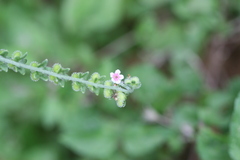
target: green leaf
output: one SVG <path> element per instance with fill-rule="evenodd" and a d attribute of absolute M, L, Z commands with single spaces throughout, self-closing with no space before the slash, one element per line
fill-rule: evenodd
<path fill-rule="evenodd" d="M 135 77 L 129 77 L 124 80 L 124 83 L 128 85 L 130 87 L 134 89 L 137 89 L 141 87 L 141 83 L 138 77 L 134 76 Z"/>
<path fill-rule="evenodd" d="M 30 63 L 30 66 L 35 67 L 39 67 L 39 63 L 35 61 L 34 61 Z"/>
<path fill-rule="evenodd" d="M 56 145 L 48 144 L 43 144 L 41 145 L 37 145 L 33 147 L 29 148 L 27 152 L 24 152 L 23 159 L 26 160 L 43 160 L 41 159 L 48 160 L 59 160 L 59 154 L 58 154 L 59 152 L 58 147 L 54 146 Z"/>
<path fill-rule="evenodd" d="M 18 61 L 20 60 L 22 56 L 22 52 L 20 51 L 15 51 L 12 55 L 11 57 L 13 59 L 11 60 Z"/>
<path fill-rule="evenodd" d="M 59 79 L 57 84 L 61 86 L 62 87 L 64 87 L 65 83 L 65 80 L 61 79 Z"/>
<path fill-rule="evenodd" d="M 19 62 L 25 64 L 27 63 L 27 59 L 20 59 Z"/>
<path fill-rule="evenodd" d="M 172 125 L 176 126 L 177 128 L 182 125 L 187 124 L 191 126 L 197 126 L 199 122 L 198 116 L 197 113 L 197 106 L 195 104 L 187 103 L 182 103 L 178 105 L 173 112 Z"/>
<path fill-rule="evenodd" d="M 110 99 L 113 97 L 114 93 L 115 92 L 111 89 L 104 89 L 103 94 L 104 92 L 104 97 Z M 105 81 L 104 85 L 107 86 L 113 86 L 113 82 L 110 80 L 106 81 Z"/>
<path fill-rule="evenodd" d="M 58 73 L 60 72 L 62 68 L 61 64 L 57 63 L 53 65 L 52 70 L 53 72 Z"/>
<path fill-rule="evenodd" d="M 129 73 L 132 75 L 138 75 L 139 79 L 141 79 L 142 84 L 143 84 L 140 90 L 133 94 L 133 97 L 143 104 L 152 103 L 156 100 L 161 100 L 162 101 L 168 97 L 163 96 L 166 95 L 163 93 L 160 97 L 159 95 L 166 87 L 168 84 L 168 82 L 165 76 L 164 76 L 159 72 L 157 70 L 153 65 L 149 64 L 140 64 L 142 65 L 137 65 L 130 69 L 129 68 Z M 158 103 L 159 106 L 159 104 L 163 105 L 160 103 Z M 172 91 L 171 94 L 172 96 Z"/>
<path fill-rule="evenodd" d="M 64 145 L 69 148 L 75 153 L 81 156 L 98 159 L 106 159 L 112 155 L 116 151 L 118 142 L 118 127 L 119 125 L 113 122 L 103 119 L 96 111 L 84 108 L 86 109 L 81 109 L 81 111 L 74 114 L 69 117 L 66 117 L 63 122 L 64 122 L 62 126 L 63 131 L 60 137 L 60 142 Z"/>
<path fill-rule="evenodd" d="M 0 56 L 2 56 L 6 58 L 8 54 L 8 50 L 2 49 L 0 49 Z"/>
<path fill-rule="evenodd" d="M 230 158 L 227 151 L 228 147 L 228 141 L 227 137 L 213 132 L 211 129 L 207 128 L 202 128 L 201 127 L 200 132 L 197 136 L 197 150 L 201 160 L 230 160 Z M 235 159 L 238 160 L 239 160 L 239 157 Z M 238 151 L 239 153 L 239 150 Z"/>
<path fill-rule="evenodd" d="M 234 110 L 230 127 L 230 150 L 229 148 L 230 155 L 233 160 L 239 160 L 240 154 L 240 92 L 236 100 L 235 101 Z"/>
<path fill-rule="evenodd" d="M 174 2 L 173 6 L 173 10 L 176 14 L 178 16 L 182 18 L 186 18 L 187 19 L 191 18 L 195 18 L 195 16 L 202 16 L 200 15 L 210 16 L 215 15 L 212 13 L 216 13 L 217 10 L 219 10 L 217 3 L 219 1 L 207 0 L 187 0 L 183 1 L 178 1 Z M 189 9 L 186 9 L 187 8 Z"/>
<path fill-rule="evenodd" d="M 56 84 L 58 84 L 58 78 L 54 76 L 50 75 L 48 77 L 50 82 L 52 82 Z"/>
<path fill-rule="evenodd" d="M 18 67 L 20 68 L 17 69 L 20 74 L 25 75 L 25 69 L 23 68 Z"/>
<path fill-rule="evenodd" d="M 40 72 L 35 71 L 31 71 L 32 73 L 31 72 L 30 76 L 33 81 L 38 81 L 40 78 L 45 81 L 48 81 L 48 75 L 40 73 Z M 34 61 L 30 63 L 30 66 L 38 68 L 41 68 L 47 70 L 47 67 L 46 66 L 48 62 L 47 58 L 46 60 L 45 60 L 39 64 L 38 62 Z"/>
<path fill-rule="evenodd" d="M 156 147 L 162 146 L 165 141 L 166 134 L 166 130 L 158 126 L 159 127 L 150 126 L 146 126 L 142 124 L 130 124 L 126 129 L 124 135 L 123 148 L 126 153 L 127 153 L 131 156 L 138 157 L 148 154 L 156 149 Z"/>
<path fill-rule="evenodd" d="M 38 81 L 40 78 L 39 74 L 37 73 L 39 72 L 32 72 L 30 75 L 31 80 L 34 81 Z"/>
<path fill-rule="evenodd" d="M 126 103 L 127 96 L 126 95 L 126 94 L 120 91 L 117 91 L 116 96 L 117 94 L 115 101 L 116 99 L 116 103 L 118 107 L 125 107 Z"/>
<path fill-rule="evenodd" d="M 217 91 L 219 92 L 212 93 L 208 95 L 205 96 L 202 106 L 204 107 L 200 107 L 198 110 L 198 116 L 199 120 L 206 124 L 210 126 L 214 126 L 220 128 L 225 128 L 229 126 L 229 124 L 230 118 L 228 113 L 226 111 L 228 105 L 233 101 L 231 97 L 233 97 L 228 93 L 230 92 L 223 92 Z"/>
<path fill-rule="evenodd" d="M 102 84 L 105 77 L 106 76 L 100 76 L 100 74 L 96 72 L 92 74 L 90 79 L 87 81 L 98 84 Z M 91 85 L 87 85 L 90 91 L 96 93 L 94 94 L 99 95 L 100 88 L 98 87 L 93 86 Z"/>
<path fill-rule="evenodd" d="M 12 64 L 8 64 L 8 68 L 12 69 L 15 73 L 16 72 L 18 71 L 18 67 L 16 67 L 16 66 Z"/>
<path fill-rule="evenodd" d="M 75 91 L 82 91 L 80 92 L 85 93 L 86 87 L 86 85 L 82 83 L 78 82 L 72 82 L 72 89 Z M 74 74 L 73 72 L 71 76 L 74 78 L 77 78 L 85 80 L 87 79 L 89 72 L 81 73 L 83 72 L 74 72 Z"/>
<path fill-rule="evenodd" d="M 40 68 L 45 68 L 46 67 L 48 63 L 48 59 L 45 59 L 45 60 L 41 62 L 38 66 Z"/>
<path fill-rule="evenodd" d="M 40 78 L 45 81 L 48 81 L 48 75 L 42 74 L 40 74 Z"/>
<path fill-rule="evenodd" d="M 24 53 L 21 57 L 21 59 L 25 59 L 27 57 L 27 53 Z"/>
<path fill-rule="evenodd" d="M 51 68 L 52 72 L 59 73 L 57 74 L 67 75 L 67 71 L 68 73 L 70 69 L 68 68 L 62 68 L 61 64 L 57 63 L 55 63 L 52 68 L 52 70 Z M 50 75 L 48 76 L 49 80 L 50 81 L 56 84 L 62 86 L 60 87 L 64 87 L 65 81 L 65 80 L 57 78 L 57 77 Z M 45 78 L 44 76 L 43 80 Z M 44 63 L 46 63 L 45 61 Z"/>
<path fill-rule="evenodd" d="M 86 36 L 90 33 L 94 35 L 94 33 L 101 33 L 105 31 L 108 31 L 116 25 L 119 21 L 122 15 L 121 12 L 122 12 L 123 2 L 122 0 L 104 0 L 98 1 L 92 0 L 82 1 L 76 0 L 72 0 L 70 1 L 63 1 L 62 8 L 62 22 L 64 26 L 65 29 L 72 34 L 77 35 Z"/>
<path fill-rule="evenodd" d="M 65 75 L 70 71 L 70 68 L 62 68 L 61 73 Z"/>
<path fill-rule="evenodd" d="M 50 97 L 46 97 L 42 104 L 41 103 L 40 113 L 42 124 L 47 128 L 52 128 L 59 123 L 60 123 L 61 117 L 64 112 L 63 111 L 63 104 L 59 101 L 58 97 L 54 96 L 48 96 Z"/>
<path fill-rule="evenodd" d="M 2 71 L 2 70 L 6 72 L 8 72 L 8 65 L 6 63 L 0 62 L 0 71 Z"/>

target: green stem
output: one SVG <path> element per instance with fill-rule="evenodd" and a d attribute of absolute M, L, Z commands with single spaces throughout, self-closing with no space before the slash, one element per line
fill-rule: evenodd
<path fill-rule="evenodd" d="M 34 71 L 40 72 L 44 74 L 49 75 L 62 79 L 66 80 L 79 82 L 87 85 L 91 85 L 95 87 L 101 88 L 110 89 L 127 93 L 127 94 L 131 92 L 131 90 L 124 89 L 120 87 L 111 86 L 107 86 L 100 84 L 98 84 L 81 79 L 72 77 L 65 75 L 58 74 L 54 72 L 48 71 L 41 68 L 34 67 L 24 64 L 20 63 L 4 57 L 0 56 L 0 61 L 1 61 L 5 63 L 14 65 L 18 67 L 24 68 L 29 70 Z"/>

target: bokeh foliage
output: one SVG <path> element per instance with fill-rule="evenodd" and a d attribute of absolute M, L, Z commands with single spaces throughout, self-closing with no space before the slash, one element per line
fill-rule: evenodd
<path fill-rule="evenodd" d="M 50 65 L 59 62 L 64 66 L 68 66 L 74 72 L 97 72 L 108 77 L 110 72 L 120 69 L 126 78 L 128 74 L 138 76 L 142 83 L 142 87 L 129 96 L 126 108 L 117 108 L 115 102 L 105 99 L 101 93 L 98 97 L 88 91 L 84 94 L 72 91 L 70 82 L 63 88 L 41 81 L 35 83 L 27 77 L 11 72 L 0 72 L 0 159 L 15 160 L 63 160 L 67 159 L 78 160 L 174 160 L 190 159 L 211 160 L 229 160 L 230 156 L 227 151 L 229 147 L 229 127 L 233 109 L 233 103 L 240 89 L 240 78 L 232 78 L 224 87 L 212 89 L 207 83 L 205 75 L 200 68 L 206 54 L 205 50 L 210 40 L 216 34 L 226 38 L 232 30 L 232 19 L 238 18 L 240 10 L 239 1 L 199 0 L 33 0 L 0 0 L 0 48 L 4 48 L 12 52 L 16 50 L 27 52 L 30 61 L 36 60 L 40 62 L 47 58 Z"/>

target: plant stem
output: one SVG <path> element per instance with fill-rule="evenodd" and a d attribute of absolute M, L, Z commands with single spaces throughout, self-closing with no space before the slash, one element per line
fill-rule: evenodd
<path fill-rule="evenodd" d="M 14 65 L 18 67 L 24 68 L 29 70 L 34 71 L 40 72 L 44 74 L 49 75 L 62 79 L 66 80 L 79 82 L 84 84 L 89 85 L 100 88 L 110 89 L 118 91 L 121 91 L 126 93 L 130 93 L 132 91 L 130 90 L 124 89 L 120 87 L 111 86 L 107 86 L 100 84 L 98 84 L 81 79 L 72 77 L 70 76 L 58 74 L 54 72 L 45 70 L 41 68 L 34 67 L 21 63 L 17 62 L 7 58 L 0 56 L 0 61 L 1 61 L 5 63 Z"/>

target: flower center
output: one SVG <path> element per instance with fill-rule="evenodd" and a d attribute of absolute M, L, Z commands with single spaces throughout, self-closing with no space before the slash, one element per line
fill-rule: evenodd
<path fill-rule="evenodd" d="M 119 79 L 119 75 L 114 75 L 114 79 Z"/>

